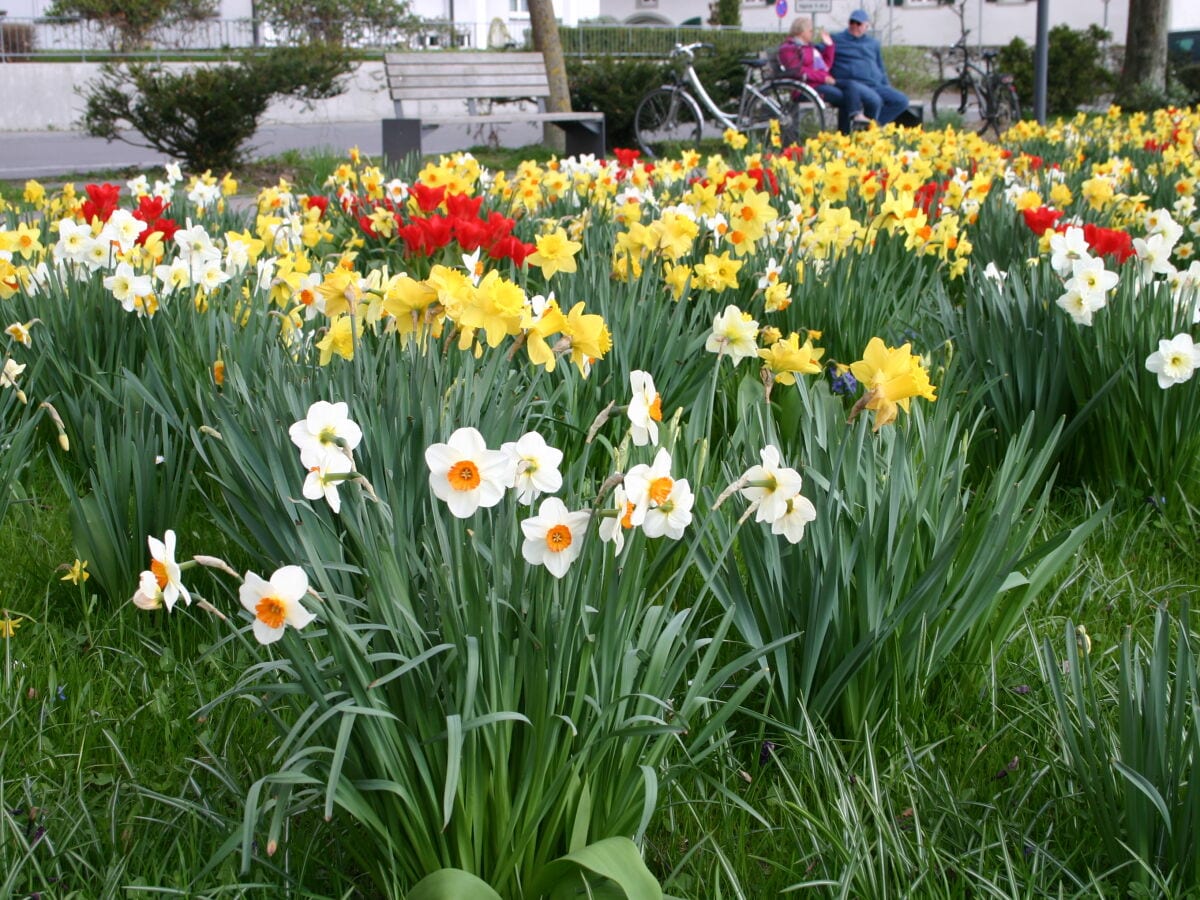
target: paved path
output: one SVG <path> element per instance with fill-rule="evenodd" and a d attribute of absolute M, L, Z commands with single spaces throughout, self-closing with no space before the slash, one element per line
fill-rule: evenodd
<path fill-rule="evenodd" d="M 128 167 L 145 168 L 156 167 L 170 160 L 156 150 L 138 147 L 119 141 L 111 143 L 69 131 L 17 132 L 0 131 L 0 180 L 43 178 L 70 173 Z M 269 125 L 263 127 L 251 142 L 253 157 L 273 156 L 289 149 L 326 150 L 339 156 L 355 145 L 367 156 L 378 157 L 381 153 L 381 125 L 379 120 L 354 122 L 325 122 L 309 125 Z M 487 134 L 462 128 L 442 127 L 428 133 L 423 141 L 426 153 L 441 153 L 487 143 Z M 541 127 L 527 124 L 489 126 L 496 132 L 502 146 L 520 147 L 541 142 Z"/>

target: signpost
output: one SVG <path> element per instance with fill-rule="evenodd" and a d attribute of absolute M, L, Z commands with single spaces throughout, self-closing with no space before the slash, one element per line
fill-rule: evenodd
<path fill-rule="evenodd" d="M 795 13 L 830 13 L 832 10 L 832 0 L 795 0 L 792 4 L 792 8 Z"/>

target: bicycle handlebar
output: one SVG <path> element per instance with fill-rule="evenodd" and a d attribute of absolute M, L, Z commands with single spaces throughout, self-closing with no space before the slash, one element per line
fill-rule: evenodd
<path fill-rule="evenodd" d="M 683 55 L 694 56 L 696 50 L 704 49 L 707 50 L 716 50 L 715 45 L 703 42 L 698 42 L 689 44 L 676 44 L 671 54 L 672 56 Z"/>

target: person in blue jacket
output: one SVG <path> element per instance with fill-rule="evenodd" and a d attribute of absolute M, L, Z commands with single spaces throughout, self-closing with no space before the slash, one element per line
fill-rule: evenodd
<path fill-rule="evenodd" d="M 862 9 L 855 9 L 850 15 L 847 29 L 834 37 L 837 51 L 830 71 L 839 83 L 854 82 L 859 89 L 865 115 L 874 120 L 881 126 L 892 122 L 909 107 L 909 99 L 905 94 L 891 86 L 883 64 L 880 43 L 868 35 L 870 20 L 868 13 Z"/>

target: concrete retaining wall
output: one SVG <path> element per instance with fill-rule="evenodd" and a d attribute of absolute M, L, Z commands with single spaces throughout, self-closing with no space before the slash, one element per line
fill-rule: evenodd
<path fill-rule="evenodd" d="M 84 106 L 78 90 L 99 75 L 100 64 L 92 63 L 2 63 L 0 71 L 0 131 L 78 130 Z M 387 93 L 382 61 L 361 62 L 349 79 L 347 92 L 338 97 L 309 104 L 286 102 L 271 104 L 262 124 L 320 124 L 381 119 L 393 116 L 393 107 Z M 437 107 L 432 105 L 413 112 L 433 112 Z M 168 64 L 165 68 L 185 68 L 187 64 Z"/>

